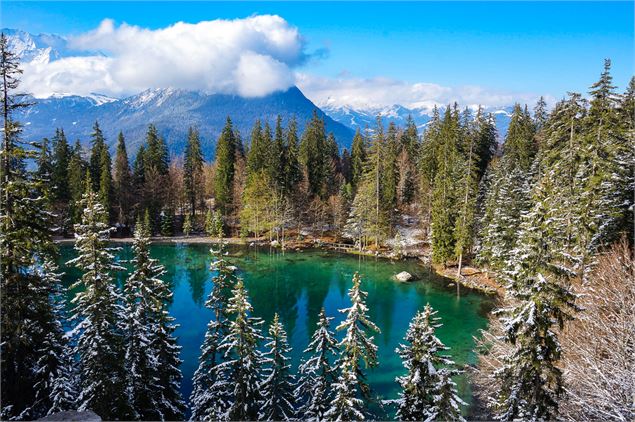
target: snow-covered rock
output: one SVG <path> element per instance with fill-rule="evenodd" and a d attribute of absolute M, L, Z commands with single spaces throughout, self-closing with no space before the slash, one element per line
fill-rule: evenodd
<path fill-rule="evenodd" d="M 394 279 L 401 282 L 408 282 L 413 280 L 413 275 L 405 271 L 402 271 L 394 276 Z"/>

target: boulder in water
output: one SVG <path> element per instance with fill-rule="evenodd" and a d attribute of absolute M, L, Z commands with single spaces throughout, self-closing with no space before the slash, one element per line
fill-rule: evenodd
<path fill-rule="evenodd" d="M 408 282 L 413 280 L 413 275 L 405 271 L 402 271 L 394 276 L 394 279 L 400 282 Z"/>

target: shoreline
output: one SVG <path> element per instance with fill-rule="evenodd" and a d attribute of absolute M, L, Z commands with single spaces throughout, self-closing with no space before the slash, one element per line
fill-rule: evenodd
<path fill-rule="evenodd" d="M 285 242 L 285 250 L 298 251 L 309 249 L 328 250 L 345 254 L 400 261 L 399 260 L 415 259 L 438 275 L 446 278 L 454 284 L 458 283 L 463 287 L 491 296 L 504 297 L 505 290 L 485 270 L 469 266 L 465 266 L 462 271 L 462 276 L 459 280 L 456 274 L 456 267 L 451 266 L 446 268 L 440 265 L 430 263 L 430 258 L 423 248 L 415 250 L 419 253 L 400 258 L 381 252 L 374 253 L 360 251 L 351 247 L 347 249 L 330 247 L 328 240 L 317 238 L 301 240 L 289 240 Z M 163 244 L 206 244 L 215 245 L 221 243 L 220 238 L 214 238 L 204 235 L 192 235 L 190 236 L 157 236 L 149 238 L 152 243 Z M 279 249 L 280 245 L 274 246 L 268 239 L 251 237 L 247 238 L 231 237 L 226 237 L 221 240 L 226 244 L 249 246 L 251 245 L 266 246 Z M 112 237 L 109 241 L 113 243 L 130 244 L 134 242 L 134 237 Z M 75 238 L 54 238 L 54 243 L 63 244 L 74 244 Z"/>

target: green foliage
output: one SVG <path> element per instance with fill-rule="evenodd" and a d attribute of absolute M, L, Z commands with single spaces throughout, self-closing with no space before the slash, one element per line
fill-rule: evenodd
<path fill-rule="evenodd" d="M 310 195 L 325 198 L 328 192 L 327 179 L 330 169 L 330 161 L 327 154 L 328 148 L 325 130 L 324 122 L 314 109 L 313 116 L 306 128 L 303 134 L 300 146 L 300 160 L 307 172 L 308 190 Z"/>
<path fill-rule="evenodd" d="M 183 233 L 186 237 L 189 236 L 192 231 L 193 227 L 192 226 L 192 220 L 190 214 L 186 214 L 184 218 L 183 227 Z"/>
<path fill-rule="evenodd" d="M 89 408 L 106 419 L 128 419 L 134 416 L 126 392 L 126 372 L 124 368 L 124 338 L 121 325 L 125 319 L 121 312 L 122 296 L 112 279 L 112 272 L 123 268 L 114 264 L 114 257 L 107 245 L 111 230 L 105 222 L 108 214 L 105 209 L 98 201 L 98 196 L 91 190 L 91 184 L 87 182 L 87 191 L 82 200 L 83 210 L 82 222 L 75 226 L 77 258 L 70 260 L 67 264 L 74 265 L 83 272 L 82 277 L 72 287 L 82 287 L 74 299 L 75 307 L 74 318 L 80 321 L 76 349 L 79 359 L 81 392 L 78 401 L 80 408 Z"/>
<path fill-rule="evenodd" d="M 122 133 L 120 131 L 117 144 L 113 174 L 113 182 L 114 208 L 117 222 L 126 225 L 130 223 L 131 213 L 131 207 L 133 200 L 133 181 L 128 158 L 125 141 Z"/>
<path fill-rule="evenodd" d="M 203 158 L 198 130 L 190 128 L 188 132 L 188 139 L 184 155 L 183 174 L 184 193 L 190 206 L 190 214 L 196 215 L 196 209 L 202 201 L 199 193 L 203 178 Z M 231 121 L 228 122 L 231 132 Z M 217 145 L 217 152 L 221 139 Z M 217 176 L 218 178 L 218 169 Z"/>
<path fill-rule="evenodd" d="M 9 50 L 7 39 L 3 33 L 0 37 L 0 74 L 2 78 L 1 105 L 3 114 L 2 149 L 0 168 L 0 296 L 2 305 L 0 339 L 0 388 L 2 392 L 1 419 L 36 419 L 48 412 L 48 398 L 39 398 L 46 401 L 38 406 L 35 387 L 44 375 L 53 378 L 55 374 L 37 374 L 38 368 L 47 369 L 41 365 L 41 360 L 46 358 L 48 333 L 56 337 L 59 328 L 49 299 L 52 288 L 47 275 L 37 271 L 37 264 L 49 259 L 52 248 L 50 215 L 48 211 L 48 181 L 41 178 L 34 172 L 27 169 L 26 162 L 37 158 L 43 145 L 36 143 L 27 143 L 20 140 L 21 124 L 13 118 L 15 112 L 28 106 L 21 95 L 13 93 L 18 89 L 20 71 L 18 58 Z M 56 367 L 59 362 L 50 362 Z"/>
<path fill-rule="evenodd" d="M 458 396 L 456 386 L 449 378 L 460 373 L 455 367 L 453 362 L 448 356 L 441 354 L 448 349 L 435 335 L 435 331 L 441 326 L 434 310 L 427 304 L 423 312 L 418 311 L 411 321 L 403 343 L 395 350 L 399 355 L 407 372 L 405 375 L 395 378 L 402 390 L 399 397 L 396 401 L 397 407 L 396 417 L 400 420 L 408 421 L 429 420 L 463 420 L 460 411 L 460 405 L 465 404 Z"/>
<path fill-rule="evenodd" d="M 233 202 L 233 189 L 235 170 L 236 152 L 236 141 L 231 121 L 228 116 L 226 124 L 218 140 L 216 148 L 216 171 L 214 179 L 214 188 L 216 205 L 222 210 L 227 213 Z"/>
<path fill-rule="evenodd" d="M 367 292 L 361 290 L 361 278 L 357 272 L 353 277 L 353 284 L 348 293 L 351 303 L 351 307 L 339 310 L 346 315 L 346 319 L 338 325 L 337 330 L 345 332 L 344 337 L 340 343 L 341 355 L 339 361 L 340 376 L 334 386 L 335 394 L 329 410 L 325 415 L 327 419 L 342 420 L 362 420 L 369 416 L 368 403 L 371 398 L 369 385 L 366 383 L 365 368 L 373 368 L 377 366 L 377 347 L 373 342 L 373 336 L 369 336 L 369 332 L 380 332 L 379 328 L 371 321 L 367 314 L 368 310 L 366 303 Z"/>

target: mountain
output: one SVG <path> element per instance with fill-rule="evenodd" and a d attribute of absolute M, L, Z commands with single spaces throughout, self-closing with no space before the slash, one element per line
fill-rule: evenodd
<path fill-rule="evenodd" d="M 172 154 L 179 155 L 184 151 L 189 127 L 193 126 L 199 128 L 204 154 L 208 159 L 212 159 L 216 140 L 229 116 L 244 141 L 248 141 L 250 132 L 256 120 L 269 123 L 273 130 L 277 116 L 281 116 L 285 125 L 295 116 L 300 132 L 316 111 L 325 121 L 327 132 L 332 132 L 341 148 L 350 147 L 354 133 L 352 129 L 327 116 L 296 87 L 291 87 L 285 91 L 277 92 L 258 98 L 244 98 L 237 95 L 209 94 L 205 92 L 167 88 L 151 89 L 130 97 L 117 99 L 98 94 L 83 96 L 59 94 L 44 98 L 30 98 L 34 105 L 16 116 L 24 125 L 23 136 L 28 139 L 39 139 L 52 136 L 56 128 L 63 128 L 70 142 L 80 139 L 83 145 L 87 145 L 95 121 L 99 122 L 109 145 L 113 150 L 119 130 L 123 132 L 132 156 L 143 142 L 149 124 L 154 124 L 165 139 Z M 1 29 L 8 39 L 10 49 L 18 55 L 22 62 L 48 63 L 65 57 L 103 54 L 96 51 L 75 51 L 65 38 L 50 34 L 31 34 L 21 30 Z"/>
<path fill-rule="evenodd" d="M 367 127 L 372 130 L 376 123 L 376 119 L 379 114 L 385 126 L 392 122 L 398 126 L 404 126 L 411 115 L 420 133 L 421 133 L 432 118 L 432 109 L 426 108 L 409 108 L 399 105 L 394 105 L 387 107 L 376 107 L 354 108 L 347 106 L 334 105 L 333 103 L 321 104 L 321 109 L 329 116 L 335 120 L 355 130 L 359 129 L 363 131 Z M 507 131 L 511 116 L 513 106 L 499 108 L 484 108 L 485 112 L 493 114 L 498 132 L 499 139 L 503 139 Z M 441 114 L 445 108 L 439 108 Z"/>
<path fill-rule="evenodd" d="M 7 37 L 9 49 L 16 54 L 20 58 L 22 62 L 29 62 L 46 63 L 66 57 L 77 56 L 90 56 L 99 55 L 103 56 L 103 54 L 97 51 L 76 50 L 69 47 L 66 39 L 60 36 L 53 34 L 32 34 L 21 30 L 6 28 L 0 30 Z"/>
<path fill-rule="evenodd" d="M 232 119 L 233 125 L 240 133 L 243 141 L 248 141 L 250 132 L 257 118 L 274 126 L 277 116 L 281 116 L 285 125 L 292 117 L 296 118 L 299 130 L 303 130 L 315 110 L 325 120 L 326 130 L 334 134 L 341 148 L 350 148 L 353 130 L 327 116 L 309 100 L 295 86 L 283 92 L 278 92 L 259 98 L 244 98 L 236 95 L 216 94 L 207 94 L 203 92 L 167 88 L 147 90 L 137 95 L 121 99 L 114 99 L 96 94 L 88 97 L 72 96 L 54 96 L 44 99 L 32 99 L 34 105 L 17 117 L 24 125 L 23 136 L 29 139 L 38 139 L 52 136 L 56 128 L 63 128 L 69 141 L 79 140 L 87 146 L 94 122 L 98 121 L 112 149 L 119 131 L 123 132 L 132 155 L 143 142 L 149 124 L 154 124 L 165 139 L 172 154 L 180 155 L 185 147 L 189 126 L 197 127 L 200 132 L 204 153 L 207 158 L 213 158 L 215 142 L 220 134 L 228 116 Z"/>

